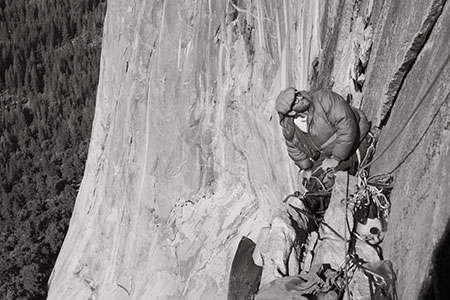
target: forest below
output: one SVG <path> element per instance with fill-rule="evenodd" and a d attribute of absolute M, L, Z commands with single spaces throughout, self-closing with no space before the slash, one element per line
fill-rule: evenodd
<path fill-rule="evenodd" d="M 47 294 L 47 283 L 68 227 L 78 189 L 82 178 L 87 155 L 94 111 L 100 61 L 103 22 L 106 9 L 106 0 L 51 0 L 43 1 L 21 0 L 0 0 L 0 212 L 0 294 L 2 299 L 45 299 Z"/>

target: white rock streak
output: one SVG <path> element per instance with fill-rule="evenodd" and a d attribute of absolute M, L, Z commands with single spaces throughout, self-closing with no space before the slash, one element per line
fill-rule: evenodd
<path fill-rule="evenodd" d="M 240 1 L 238 8 L 225 1 L 173 1 L 109 0 L 104 32 L 100 79 L 92 138 L 87 165 L 68 233 L 50 281 L 49 299 L 222 299 L 226 297 L 229 272 L 236 246 L 243 235 L 254 238 L 271 217 L 272 209 L 287 194 L 295 191 L 296 169 L 288 158 L 274 109 L 274 99 L 281 89 L 292 84 L 306 89 L 312 60 L 320 53 L 319 31 L 321 7 L 319 1 Z M 234 9 L 237 17 L 225 23 L 225 15 Z"/>

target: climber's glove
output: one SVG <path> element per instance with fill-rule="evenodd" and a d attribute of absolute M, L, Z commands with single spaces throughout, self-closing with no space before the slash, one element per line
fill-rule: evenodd
<path fill-rule="evenodd" d="M 330 157 L 332 158 L 325 158 L 320 167 L 321 168 L 325 171 L 327 171 L 329 169 L 334 169 L 339 165 L 340 161 L 340 160 L 334 157 Z"/>
<path fill-rule="evenodd" d="M 310 170 L 300 170 L 298 176 L 298 182 L 302 185 L 304 185 L 304 182 L 309 180 L 312 174 L 312 169 L 308 169 Z"/>

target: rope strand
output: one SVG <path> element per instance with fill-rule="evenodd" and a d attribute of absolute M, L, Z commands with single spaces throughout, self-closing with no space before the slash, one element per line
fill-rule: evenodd
<path fill-rule="evenodd" d="M 385 154 L 386 152 L 394 143 L 416 114 L 419 108 L 424 102 L 426 98 L 437 81 L 437 80 L 446 66 L 450 59 L 450 54 L 449 54 L 439 69 L 434 78 L 432 82 L 418 103 L 415 107 L 410 115 L 407 120 L 397 133 L 388 144 L 377 156 L 372 159 L 373 160 L 360 168 L 362 169 L 366 169 Z M 439 111 L 442 106 L 448 99 L 448 93 L 438 110 Z M 434 121 L 435 117 L 432 118 L 431 123 Z M 427 130 L 428 128 L 430 126 L 427 126 Z M 391 171 L 392 172 L 396 170 L 394 167 L 395 170 Z"/>

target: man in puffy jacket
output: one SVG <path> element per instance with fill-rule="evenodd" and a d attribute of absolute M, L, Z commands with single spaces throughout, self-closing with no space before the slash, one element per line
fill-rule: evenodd
<path fill-rule="evenodd" d="M 307 178 L 311 175 L 311 171 L 321 168 L 325 171 L 330 168 L 337 170 L 346 170 L 350 164 L 346 164 L 355 153 L 360 143 L 366 136 L 371 126 L 363 111 L 352 107 L 337 93 L 323 89 L 312 91 L 299 91 L 291 87 L 282 91 L 276 99 L 276 109 L 279 114 L 281 124 L 289 155 L 301 171 L 302 178 Z"/>

